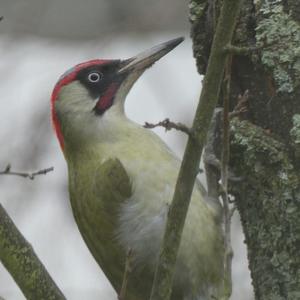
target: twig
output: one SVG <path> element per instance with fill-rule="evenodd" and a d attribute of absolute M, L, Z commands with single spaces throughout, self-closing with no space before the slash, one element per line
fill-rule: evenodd
<path fill-rule="evenodd" d="M 208 195 L 215 203 L 219 203 L 219 194 L 220 196 L 219 187 L 219 183 L 221 166 L 221 162 L 217 157 L 216 148 L 218 148 L 221 142 L 219 138 L 221 129 L 221 117 L 223 109 L 219 108 L 215 108 L 214 112 L 209 130 L 207 135 L 207 139 L 203 155 L 203 160 L 205 168 L 205 174 L 206 178 Z"/>
<path fill-rule="evenodd" d="M 122 284 L 121 290 L 118 297 L 119 300 L 125 300 L 125 299 L 127 288 L 129 277 L 130 274 L 132 270 L 131 264 L 132 254 L 132 249 L 129 249 L 126 256 L 125 267 Z"/>
<path fill-rule="evenodd" d="M 207 189 L 206 188 L 199 179 L 197 182 L 197 184 L 200 190 L 201 194 L 203 197 L 207 197 L 208 195 Z"/>
<path fill-rule="evenodd" d="M 218 98 L 223 79 L 224 70 L 228 56 L 224 53 L 223 48 L 231 42 L 242 1 L 240 0 L 224 0 L 222 6 L 212 45 L 205 77 L 200 97 L 192 127 L 193 137 L 189 136 L 182 163 L 180 168 L 172 202 L 168 214 L 162 244 L 156 269 L 151 294 L 150 300 L 170 300 L 176 261 L 184 225 L 196 177 L 198 172 L 201 155 L 206 139 L 207 134 L 213 114 Z"/>
<path fill-rule="evenodd" d="M 229 201 L 228 190 L 228 170 L 230 150 L 229 131 L 229 124 L 230 120 L 229 113 L 229 104 L 230 92 L 231 80 L 232 58 L 232 54 L 230 54 L 225 70 L 224 83 L 223 87 L 224 91 L 223 108 L 223 138 L 222 143 L 221 166 L 221 183 L 222 191 L 221 195 L 223 204 L 224 230 L 225 255 L 224 264 L 224 284 L 223 297 L 222 299 L 226 300 L 230 299 L 232 292 L 232 264 L 233 252 L 231 244 L 231 213 Z"/>
<path fill-rule="evenodd" d="M 184 132 L 185 133 L 188 135 L 192 135 L 192 133 L 191 128 L 190 128 L 183 124 L 178 122 L 179 123 L 175 123 L 166 118 L 166 119 L 162 121 L 155 124 L 153 124 L 146 122 L 145 121 L 144 128 L 148 128 L 151 129 L 157 127 L 164 127 L 166 131 L 173 129 Z"/>
<path fill-rule="evenodd" d="M 41 175 L 45 175 L 50 172 L 54 170 L 54 167 L 51 167 L 39 170 L 31 173 L 21 172 L 11 171 L 11 166 L 8 164 L 6 168 L 2 171 L 0 171 L 0 175 L 10 175 L 19 176 L 25 178 L 27 178 L 31 180 L 34 180 L 36 176 Z"/>
<path fill-rule="evenodd" d="M 259 50 L 263 47 L 252 46 L 254 47 L 245 47 L 237 46 L 230 44 L 226 46 L 225 45 L 224 50 L 225 52 L 236 55 L 248 55 L 254 52 L 260 51 Z"/>
<path fill-rule="evenodd" d="M 230 218 L 232 218 L 232 215 L 233 217 L 235 211 L 236 211 L 237 208 L 235 204 L 230 210 Z M 236 203 L 232 200 L 228 202 L 232 203 Z"/>

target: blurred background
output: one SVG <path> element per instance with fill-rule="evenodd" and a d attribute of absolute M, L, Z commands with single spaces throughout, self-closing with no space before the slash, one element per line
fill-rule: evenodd
<path fill-rule="evenodd" d="M 182 36 L 186 37 L 186 41 L 165 57 L 143 75 L 135 85 L 127 100 L 126 109 L 128 116 L 142 125 L 145 121 L 156 122 L 168 117 L 172 120 L 191 124 L 201 88 L 201 77 L 197 74 L 192 53 L 192 45 L 189 37 L 188 2 L 179 0 L 148 1 L 58 0 L 47 1 L 33 0 L 1 0 L 0 13 L 5 18 L 0 24 L 0 81 L 1 99 L 0 122 L 0 170 L 10 163 L 15 171 L 32 171 L 53 166 L 55 171 L 32 181 L 18 177 L 0 176 L 0 200 L 18 227 L 35 250 L 56 282 L 68 299 L 90 299 L 115 300 L 117 296 L 87 249 L 74 222 L 68 198 L 66 165 L 51 126 L 49 99 L 55 82 L 64 71 L 77 63 L 94 58 L 127 58 L 154 45 L 175 37 Z M 253 299 L 247 262 L 246 253 L 238 215 L 235 215 L 233 221 L 233 246 L 235 253 L 233 264 L 234 293 L 232 299 Z M 0 264 L 0 296 L 8 300 L 21 300 L 25 299 L 21 292 L 5 269 Z M 161 129 L 154 130 L 160 135 L 178 156 L 182 156 L 186 140 L 184 135 L 175 131 L 166 133 Z"/>

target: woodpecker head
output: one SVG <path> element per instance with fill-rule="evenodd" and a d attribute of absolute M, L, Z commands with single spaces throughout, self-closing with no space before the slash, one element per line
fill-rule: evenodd
<path fill-rule="evenodd" d="M 69 70 L 61 76 L 54 89 L 51 97 L 52 113 L 52 118 L 55 130 L 63 151 L 66 143 L 73 139 L 78 139 L 86 137 L 93 131 L 102 126 L 107 126 L 104 121 L 117 116 L 124 115 L 124 101 L 130 89 L 135 82 L 147 68 L 182 42 L 184 38 L 177 38 L 161 44 L 150 49 L 132 58 L 124 60 L 106 60 L 98 59 L 85 62 L 77 65 Z"/>

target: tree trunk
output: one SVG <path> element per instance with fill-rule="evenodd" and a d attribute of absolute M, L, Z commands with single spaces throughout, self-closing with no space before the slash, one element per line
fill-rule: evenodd
<path fill-rule="evenodd" d="M 231 157 L 230 168 L 242 181 L 230 183 L 231 192 L 236 198 L 236 204 L 240 214 L 248 248 L 248 258 L 256 299 L 275 300 L 300 299 L 300 153 L 300 9 L 300 0 L 244 0 L 233 43 L 235 46 L 252 48 L 252 51 L 239 55 L 233 54 L 231 81 L 231 109 L 235 106 L 239 95 L 249 90 L 248 112 L 231 121 Z M 191 33 L 194 45 L 194 55 L 196 59 L 198 70 L 201 74 L 205 73 L 213 35 L 220 9 L 220 0 L 190 0 Z M 221 107 L 222 94 L 219 101 Z"/>

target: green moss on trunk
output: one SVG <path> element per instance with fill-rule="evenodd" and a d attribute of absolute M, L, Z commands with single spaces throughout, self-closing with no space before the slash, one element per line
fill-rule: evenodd
<path fill-rule="evenodd" d="M 249 254 L 249 264 L 252 276 L 256 299 L 300 299 L 300 266 L 299 255 L 296 250 L 299 249 L 300 223 L 299 213 L 300 207 L 299 175 L 300 163 L 300 153 L 298 140 L 300 107 L 299 64 L 299 36 L 300 4 L 299 0 L 244 0 L 235 35 L 235 46 L 251 46 L 258 44 L 265 47 L 251 55 L 237 55 L 233 56 L 231 83 L 231 108 L 235 107 L 238 96 L 249 89 L 249 99 L 248 112 L 240 116 L 248 121 L 239 122 L 234 119 L 232 126 L 234 137 L 232 146 L 231 169 L 244 177 L 243 181 L 232 186 L 232 190 L 237 196 L 239 212 L 241 216 Z M 194 44 L 194 52 L 200 71 L 205 71 L 209 51 L 195 51 L 199 49 L 210 49 L 211 33 L 210 27 L 206 25 L 209 14 L 208 5 L 199 20 L 195 20 L 192 27 L 192 36 Z M 217 2 L 207 0 L 206 3 Z M 220 106 L 222 102 L 221 96 L 219 102 Z"/>
<path fill-rule="evenodd" d="M 279 142 L 262 129 L 246 121 L 241 121 L 234 119 L 231 124 L 232 138 L 231 152 L 235 173 L 244 179 L 237 185 L 232 186 L 232 193 L 236 195 L 238 208 L 240 212 L 248 247 L 248 254 L 253 282 L 255 289 L 256 299 L 273 300 L 291 300 L 300 299 L 300 274 L 299 270 L 300 260 L 299 252 L 300 238 L 300 178 L 293 166 L 283 144 Z"/>
<path fill-rule="evenodd" d="M 258 1 L 256 5 L 257 24 L 256 31 L 256 36 L 257 44 L 261 49 L 261 62 L 273 75 L 277 87 L 277 91 L 291 93 L 300 85 L 300 25 L 292 19 L 290 14 L 284 11 L 283 1 Z"/>

